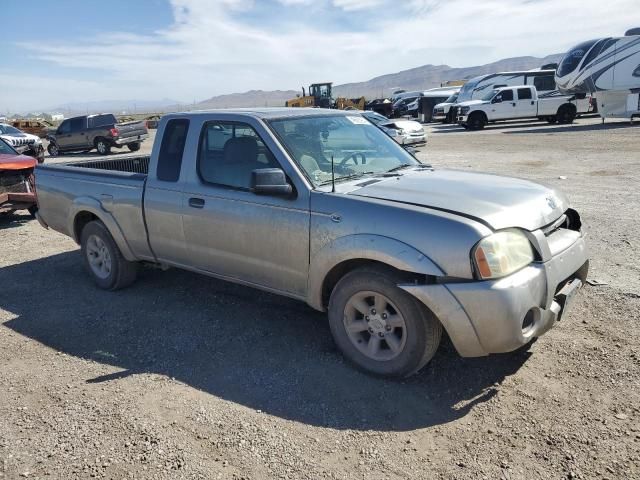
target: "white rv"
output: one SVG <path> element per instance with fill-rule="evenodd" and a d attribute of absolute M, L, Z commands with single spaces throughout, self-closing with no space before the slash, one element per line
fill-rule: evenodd
<path fill-rule="evenodd" d="M 535 87 L 539 98 L 542 99 L 550 97 L 567 96 L 558 90 L 555 78 L 556 70 L 549 67 L 556 67 L 555 63 L 541 67 L 543 68 L 524 71 L 502 72 L 478 76 L 471 79 L 461 87 L 453 115 L 458 115 L 457 105 L 468 101 L 481 99 L 491 91 L 502 87 L 531 86 Z M 586 98 L 586 91 L 578 94 L 575 100 L 576 110 L 576 115 L 589 113 L 591 109 L 591 103 L 590 98 Z"/>
<path fill-rule="evenodd" d="M 624 37 L 611 37 L 587 41 L 576 46 L 567 53 L 559 64 L 556 74 L 556 81 L 560 92 L 571 94 L 593 94 L 597 99 L 598 111 L 603 118 L 626 118 L 631 120 L 635 117 L 640 117 L 640 27 L 627 31 Z"/>

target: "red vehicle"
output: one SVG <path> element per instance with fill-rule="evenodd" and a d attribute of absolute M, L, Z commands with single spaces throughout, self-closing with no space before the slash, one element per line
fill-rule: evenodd
<path fill-rule="evenodd" d="M 4 141 L 0 139 L 0 215 L 4 215 L 19 210 L 28 210 L 33 216 L 37 209 L 37 203 L 34 185 L 34 170 L 37 160 L 32 157 L 18 154 L 15 150 Z"/>

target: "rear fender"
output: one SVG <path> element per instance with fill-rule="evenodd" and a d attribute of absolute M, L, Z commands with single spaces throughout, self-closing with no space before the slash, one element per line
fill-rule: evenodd
<path fill-rule="evenodd" d="M 110 233 L 125 259 L 129 261 L 136 261 L 138 260 L 131 250 L 119 225 L 111 213 L 106 210 L 101 202 L 94 198 L 83 196 L 75 199 L 70 207 L 68 231 L 77 243 L 80 244 L 80 239 L 75 230 L 75 222 L 79 213 L 84 212 L 88 212 L 96 216 L 106 227 Z"/>
<path fill-rule="evenodd" d="M 325 311 L 322 298 L 324 281 L 333 268 L 346 261 L 353 260 L 370 260 L 382 263 L 403 271 L 432 276 L 443 276 L 444 272 L 428 257 L 414 248 L 402 242 L 383 236 L 367 234 L 356 234 L 339 238 L 324 246 L 311 260 L 309 275 L 307 301 L 309 305 L 318 310 Z"/>

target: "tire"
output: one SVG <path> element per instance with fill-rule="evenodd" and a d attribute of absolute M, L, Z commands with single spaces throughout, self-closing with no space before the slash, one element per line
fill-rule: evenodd
<path fill-rule="evenodd" d="M 550 124 L 556 124 L 558 121 L 557 116 L 550 116 L 546 118 L 546 121 Z"/>
<path fill-rule="evenodd" d="M 40 145 L 35 153 L 35 159 L 36 157 L 38 163 L 40 164 L 44 163 L 45 158 L 44 157 L 44 148 L 41 144 L 41 147 Z"/>
<path fill-rule="evenodd" d="M 108 230 L 101 221 L 90 221 L 83 229 L 81 233 L 81 249 L 85 268 L 99 288 L 112 291 L 126 287 L 135 281 L 137 274 L 137 263 L 127 261 L 123 256 Z"/>
<path fill-rule="evenodd" d="M 336 285 L 331 295 L 329 305 L 329 324 L 335 342 L 346 358 L 363 371 L 376 375 L 390 377 L 405 377 L 416 373 L 432 359 L 436 352 L 442 335 L 442 326 L 429 310 L 416 299 L 396 285 L 401 280 L 388 270 L 370 267 L 366 267 L 349 272 Z"/>
<path fill-rule="evenodd" d="M 559 124 L 572 124 L 576 116 L 576 110 L 569 106 L 565 105 L 559 108 L 556 116 Z"/>
<path fill-rule="evenodd" d="M 51 157 L 56 157 L 60 155 L 61 155 L 60 149 L 59 148 L 56 143 L 51 142 L 47 147 L 47 151 Z"/>
<path fill-rule="evenodd" d="M 97 150 L 99 154 L 104 155 L 108 155 L 111 151 L 111 144 L 106 140 L 102 138 L 98 138 L 100 139 L 96 139 L 95 144 Z"/>
<path fill-rule="evenodd" d="M 36 214 L 38 210 L 38 207 L 35 205 L 32 206 L 27 209 L 31 217 L 35 219 L 36 218 Z"/>
<path fill-rule="evenodd" d="M 128 149 L 133 152 L 140 150 L 141 144 L 138 142 L 134 142 L 136 143 L 131 143 L 127 144 Z"/>
<path fill-rule="evenodd" d="M 478 112 L 474 112 L 469 116 L 467 124 L 470 130 L 483 130 L 487 123 L 486 117 L 482 113 Z"/>

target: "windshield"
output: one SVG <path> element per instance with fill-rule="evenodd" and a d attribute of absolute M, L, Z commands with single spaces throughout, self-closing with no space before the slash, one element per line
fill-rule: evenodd
<path fill-rule="evenodd" d="M 0 133 L 5 134 L 13 135 L 17 134 L 21 134 L 23 133 L 19 130 L 11 126 L 7 125 L 0 125 Z"/>
<path fill-rule="evenodd" d="M 582 59 L 597 41 L 598 40 L 593 40 L 584 42 L 576 46 L 567 53 L 560 63 L 557 72 L 558 77 L 562 77 L 574 71 Z"/>
<path fill-rule="evenodd" d="M 487 76 L 485 75 L 481 76 L 475 77 L 468 81 L 462 86 L 460 91 L 458 95 L 458 102 L 461 103 L 465 101 L 472 100 L 474 90 L 477 86 L 480 81 Z"/>
<path fill-rule="evenodd" d="M 456 103 L 456 102 L 458 98 L 458 94 L 456 93 L 447 98 L 444 103 Z"/>
<path fill-rule="evenodd" d="M 486 94 L 480 99 L 483 101 L 491 101 L 495 95 L 500 91 L 496 89 L 494 89 Z"/>
<path fill-rule="evenodd" d="M 17 152 L 11 147 L 2 139 L 0 139 L 0 154 L 17 155 Z"/>
<path fill-rule="evenodd" d="M 331 115 L 296 118 L 277 119 L 269 122 L 285 147 L 295 161 L 303 170 L 315 187 L 330 183 L 332 176 L 332 159 L 333 159 L 336 181 L 368 174 L 377 174 L 384 173 L 405 165 L 419 165 L 418 161 L 381 130 L 360 116 Z"/>

